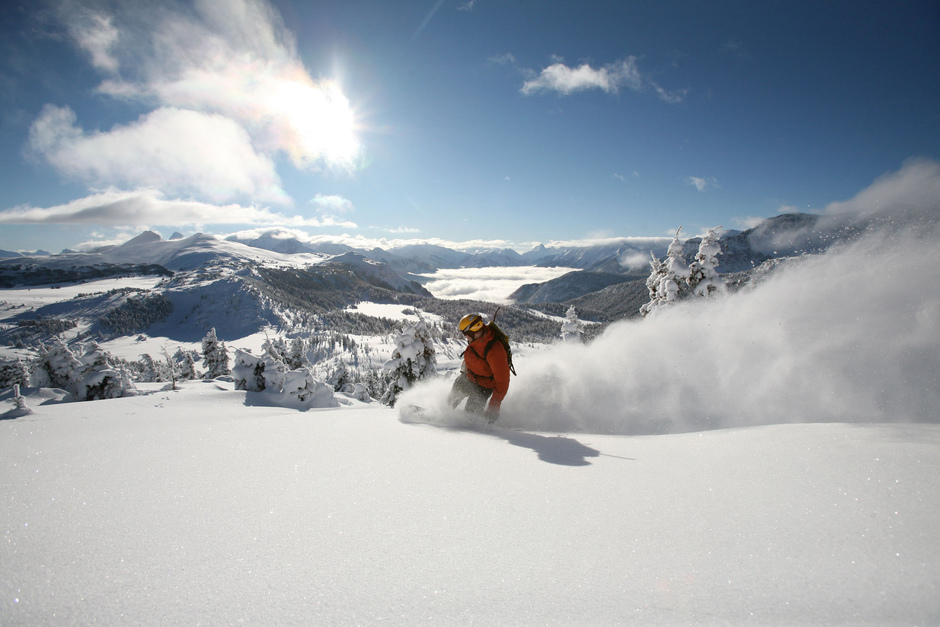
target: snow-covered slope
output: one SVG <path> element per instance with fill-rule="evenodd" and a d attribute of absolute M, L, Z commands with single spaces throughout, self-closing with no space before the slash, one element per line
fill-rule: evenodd
<path fill-rule="evenodd" d="M 158 234 L 148 231 L 129 241 L 102 254 L 103 260 L 113 263 L 149 263 L 158 264 L 171 270 L 191 270 L 209 265 L 218 265 L 222 264 L 232 267 L 241 264 L 276 263 L 300 266 L 322 262 L 326 256 L 310 253 L 287 254 L 249 246 L 199 233 L 184 239 L 170 240 L 162 240 Z"/>
<path fill-rule="evenodd" d="M 940 428 L 936 425 L 785 425 L 667 436 L 627 437 L 402 424 L 390 409 L 357 405 L 304 412 L 249 405 L 227 382 L 188 383 L 185 390 L 83 404 L 35 405 L 36 414 L 0 423 L 1 467 L 0 624 L 105 624 L 511 624 L 542 625 L 655 624 L 933 624 L 939 619 L 940 545 L 936 541 L 936 521 L 940 513 Z"/>

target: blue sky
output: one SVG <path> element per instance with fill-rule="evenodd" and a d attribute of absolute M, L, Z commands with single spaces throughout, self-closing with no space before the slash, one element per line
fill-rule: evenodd
<path fill-rule="evenodd" d="M 794 210 L 819 211 L 854 197 L 880 177 L 900 172 L 910 159 L 940 160 L 940 4 L 932 1 L 878 2 L 613 1 L 571 2 L 468 0 L 372 1 L 229 0 L 129 2 L 13 0 L 0 10 L 0 250 L 53 250 L 124 241 L 141 231 L 227 234 L 276 228 L 303 238 L 342 238 L 354 244 L 390 246 L 403 239 L 449 244 L 485 242 L 525 249 L 534 243 L 666 234 L 683 224 L 689 236 L 706 227 L 746 228 L 756 219 Z"/>

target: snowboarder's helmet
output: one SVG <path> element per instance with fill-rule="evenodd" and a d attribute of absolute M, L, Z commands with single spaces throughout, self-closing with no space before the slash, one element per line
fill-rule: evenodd
<path fill-rule="evenodd" d="M 484 328 L 485 322 L 482 314 L 476 313 L 466 315 L 459 321 L 459 328 L 462 333 L 474 333 Z"/>

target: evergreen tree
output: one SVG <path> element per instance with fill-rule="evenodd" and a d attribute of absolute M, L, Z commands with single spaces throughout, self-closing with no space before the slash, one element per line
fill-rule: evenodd
<path fill-rule="evenodd" d="M 228 353 L 224 343 L 218 340 L 214 326 L 202 341 L 202 349 L 206 370 L 205 379 L 211 379 L 230 374 Z"/>
<path fill-rule="evenodd" d="M 291 343 L 289 353 L 288 351 L 286 362 L 289 368 L 293 370 L 304 368 L 307 364 L 305 344 L 302 338 L 294 338 Z"/>
<path fill-rule="evenodd" d="M 719 226 L 707 230 L 701 241 L 695 259 L 690 268 L 690 274 L 689 285 L 693 293 L 697 296 L 707 297 L 719 293 L 725 289 L 724 281 L 717 272 L 718 261 L 717 257 L 721 252 L 719 241 Z"/>
<path fill-rule="evenodd" d="M 436 356 L 426 323 L 422 318 L 415 323 L 406 325 L 404 329 L 395 339 L 396 347 L 393 351 L 391 359 L 384 364 L 384 369 L 387 373 L 388 386 L 382 398 L 383 403 L 393 406 L 401 392 L 411 387 L 419 380 L 436 375 Z"/>
<path fill-rule="evenodd" d="M 78 400 L 92 400 L 118 398 L 124 395 L 126 391 L 135 389 L 128 373 L 123 369 L 112 364 L 113 359 L 110 354 L 100 348 L 96 342 L 90 342 L 86 347 L 84 353 L 80 359 L 80 366 L 72 372 L 72 392 Z"/>
<path fill-rule="evenodd" d="M 142 354 L 139 363 L 140 370 L 138 380 L 142 382 L 157 382 L 162 380 L 160 376 L 160 370 L 150 354 Z"/>
<path fill-rule="evenodd" d="M 191 351 L 184 351 L 181 347 L 173 354 L 173 360 L 176 366 L 176 370 L 179 378 L 183 380 L 189 380 L 196 379 L 197 375 L 195 365 L 195 360 Z"/>
<path fill-rule="evenodd" d="M 18 359 L 15 361 L 0 363 L 0 389 L 11 388 L 18 385 L 24 388 L 27 384 L 29 379 L 29 371 L 25 362 Z"/>
<path fill-rule="evenodd" d="M 190 352 L 186 352 L 181 366 L 180 373 L 181 378 L 185 380 L 190 380 L 195 379 L 198 377 L 195 366 L 195 361 L 193 356 Z"/>
<path fill-rule="evenodd" d="M 673 240 L 667 250 L 667 258 L 665 262 L 666 277 L 660 289 L 666 303 L 675 301 L 685 297 L 689 293 L 688 282 L 690 275 L 690 270 L 683 257 L 683 245 L 679 238 L 682 226 L 677 229 Z"/>
<path fill-rule="evenodd" d="M 561 337 L 563 342 L 580 342 L 582 330 L 575 307 L 572 304 L 566 312 L 566 320 L 562 323 L 561 332 Z"/>
<path fill-rule="evenodd" d="M 678 237 L 682 227 L 680 226 L 677 230 L 673 240 L 668 248 L 666 261 L 661 262 L 653 256 L 651 263 L 652 270 L 647 282 L 650 294 L 650 302 L 641 307 L 641 313 L 645 316 L 658 307 L 685 297 L 689 292 L 688 282 L 691 270 L 685 264 L 682 254 L 682 244 Z"/>
<path fill-rule="evenodd" d="M 651 250 L 651 258 L 650 262 L 651 270 L 650 274 L 646 281 L 646 285 L 648 290 L 650 300 L 640 308 L 640 312 L 644 316 L 648 315 L 654 309 L 664 302 L 664 298 L 660 291 L 661 287 L 664 283 L 667 276 L 666 267 L 665 263 L 654 255 Z"/>
<path fill-rule="evenodd" d="M 38 357 L 31 371 L 30 380 L 30 387 L 49 387 L 70 390 L 72 386 L 72 372 L 82 367 L 81 363 L 67 346 L 60 339 L 55 338 L 51 348 L 41 345 Z"/>
<path fill-rule="evenodd" d="M 710 296 L 724 289 L 724 283 L 717 271 L 717 256 L 720 252 L 718 226 L 708 230 L 703 237 L 694 261 L 687 267 L 682 255 L 683 246 L 679 239 L 680 226 L 668 250 L 666 261 L 661 261 L 651 254 L 651 273 L 647 281 L 650 301 L 640 308 L 642 315 L 646 316 L 657 308 L 693 295 L 700 296 Z"/>

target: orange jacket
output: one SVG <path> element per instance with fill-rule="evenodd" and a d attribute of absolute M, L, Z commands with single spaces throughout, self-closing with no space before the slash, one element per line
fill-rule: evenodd
<path fill-rule="evenodd" d="M 482 387 L 495 390 L 489 402 L 490 409 L 498 409 L 508 390 L 510 378 L 510 372 L 507 355 L 503 344 L 495 338 L 492 331 L 486 327 L 482 336 L 470 344 L 464 354 L 464 363 L 466 367 L 466 375 L 469 379 Z"/>

